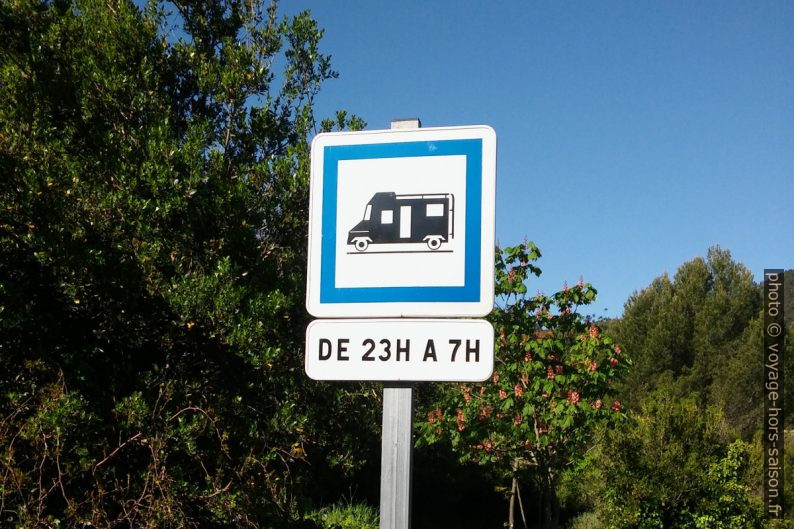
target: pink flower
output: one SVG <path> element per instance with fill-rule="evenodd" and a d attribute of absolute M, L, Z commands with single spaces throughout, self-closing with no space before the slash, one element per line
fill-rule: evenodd
<path fill-rule="evenodd" d="M 457 426 L 459 431 L 463 431 L 465 428 L 465 418 L 463 413 L 461 409 L 457 409 Z"/>
<path fill-rule="evenodd" d="M 621 347 L 619 345 L 615 345 L 614 348 L 614 350 L 615 354 L 620 355 L 622 351 Z"/>
<path fill-rule="evenodd" d="M 598 399 L 593 403 L 593 407 L 598 410 L 599 409 L 601 409 L 602 405 L 602 401 L 599 399 Z"/>
<path fill-rule="evenodd" d="M 525 353 L 524 360 L 525 362 L 529 362 L 532 361 L 533 358 L 531 354 L 527 353 L 526 355 Z"/>
<path fill-rule="evenodd" d="M 501 400 L 503 400 L 507 398 L 507 393 L 502 389 L 500 389 L 499 392 L 499 396 Z"/>
<path fill-rule="evenodd" d="M 547 366 L 547 379 L 552 380 L 555 378 L 554 370 L 553 370 L 552 366 Z"/>
<path fill-rule="evenodd" d="M 564 293 L 567 293 L 569 290 L 569 288 L 567 280 L 563 282 L 563 289 L 562 289 Z"/>
<path fill-rule="evenodd" d="M 492 407 L 488 405 L 485 405 L 480 411 L 479 416 L 482 419 L 489 418 L 492 412 Z"/>
<path fill-rule="evenodd" d="M 516 383 L 515 387 L 514 388 L 514 393 L 516 397 L 522 397 L 524 393 L 523 387 L 522 387 L 520 383 Z"/>
<path fill-rule="evenodd" d="M 613 411 L 618 412 L 622 409 L 622 406 L 619 400 L 615 400 L 612 405 L 611 408 Z"/>
<path fill-rule="evenodd" d="M 494 385 L 498 383 L 499 379 L 499 375 L 496 373 L 494 373 L 492 377 L 492 382 Z"/>
<path fill-rule="evenodd" d="M 520 413 L 516 413 L 514 417 L 513 421 L 515 425 L 519 425 L 522 423 L 523 419 L 522 415 Z"/>
<path fill-rule="evenodd" d="M 614 357 L 613 357 L 611 358 L 610 359 L 610 364 L 612 368 L 613 368 L 617 367 L 618 363 L 618 359 Z"/>
<path fill-rule="evenodd" d="M 580 274 L 579 279 L 577 284 L 579 288 L 584 288 L 584 285 L 583 278 Z"/>
<path fill-rule="evenodd" d="M 564 371 L 564 367 L 561 365 L 557 365 L 556 364 L 555 369 L 556 374 L 560 375 L 563 374 Z"/>
<path fill-rule="evenodd" d="M 575 391 L 569 391 L 568 394 L 567 399 L 569 403 L 574 404 L 578 404 L 580 400 L 580 396 L 579 392 Z"/>
<path fill-rule="evenodd" d="M 600 333 L 599 328 L 594 325 L 592 325 L 589 330 L 589 334 L 591 338 L 595 339 L 599 337 Z"/>
<path fill-rule="evenodd" d="M 443 415 L 440 409 L 441 408 L 436 408 L 436 409 L 429 412 L 428 413 L 428 423 L 432 424 L 437 421 L 439 421 L 442 419 Z"/>
<path fill-rule="evenodd" d="M 588 367 L 588 371 L 591 372 L 595 372 L 597 369 L 597 363 L 593 360 L 591 360 L 589 365 Z"/>

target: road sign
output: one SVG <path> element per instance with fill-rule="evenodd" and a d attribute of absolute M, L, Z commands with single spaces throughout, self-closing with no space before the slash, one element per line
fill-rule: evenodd
<path fill-rule="evenodd" d="M 305 369 L 310 378 L 318 380 L 422 381 L 483 381 L 491 376 L 493 368 L 494 346 L 494 332 L 490 323 L 484 320 L 438 319 L 342 319 L 338 320 L 315 320 L 307 327 L 306 340 Z"/>
<path fill-rule="evenodd" d="M 496 136 L 490 126 L 459 127 L 318 134 L 312 143 L 311 165 L 307 310 L 316 317 L 382 317 L 485 316 L 493 307 L 493 281 Z"/>

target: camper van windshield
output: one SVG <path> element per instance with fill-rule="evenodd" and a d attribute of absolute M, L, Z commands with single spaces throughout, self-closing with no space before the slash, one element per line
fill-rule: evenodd
<path fill-rule="evenodd" d="M 364 216 L 364 220 L 369 221 L 371 216 L 371 212 L 372 206 L 373 205 L 369 204 L 366 207 Z"/>

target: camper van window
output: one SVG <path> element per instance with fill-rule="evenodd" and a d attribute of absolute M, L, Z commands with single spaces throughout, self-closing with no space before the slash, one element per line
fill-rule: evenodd
<path fill-rule="evenodd" d="M 433 204 L 426 204 L 426 217 L 442 217 L 444 212 L 444 205 L 441 203 L 437 203 Z"/>
<path fill-rule="evenodd" d="M 381 215 L 381 224 L 392 224 L 393 222 L 393 210 L 382 210 Z"/>
<path fill-rule="evenodd" d="M 365 211 L 364 218 L 365 221 L 369 221 L 371 217 L 372 204 L 368 204 L 366 207 Z"/>

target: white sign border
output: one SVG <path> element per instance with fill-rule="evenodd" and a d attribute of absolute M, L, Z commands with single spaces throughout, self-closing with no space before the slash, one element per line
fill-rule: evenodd
<path fill-rule="evenodd" d="M 481 319 L 324 319 L 314 320 L 307 326 L 305 343 L 304 370 L 312 380 L 335 381 L 416 382 L 482 382 L 492 377 L 494 366 L 494 329 L 489 321 Z M 358 335 L 358 340 L 362 340 L 362 336 L 372 339 L 374 343 L 365 345 L 350 339 L 343 346 L 344 365 L 332 359 L 341 349 L 329 339 L 331 359 L 325 360 L 314 359 L 312 334 L 330 329 L 347 337 Z M 406 362 L 396 360 L 398 339 L 414 341 L 410 354 L 412 359 Z M 471 362 L 466 349 L 468 337 L 481 340 L 477 362 Z M 435 340 L 435 360 L 424 360 L 425 348 L 429 339 Z M 390 360 L 382 361 L 378 358 L 385 351 L 382 339 L 390 340 Z M 365 362 L 356 356 L 371 349 L 371 361 Z M 451 337 L 464 340 L 456 347 L 448 342 Z M 457 361 L 452 362 L 451 358 L 453 348 Z"/>
<path fill-rule="evenodd" d="M 494 301 L 495 192 L 496 168 L 496 133 L 491 127 L 483 125 L 472 126 L 411 129 L 391 129 L 371 131 L 318 134 L 312 141 L 309 220 L 308 263 L 306 306 L 309 313 L 318 318 L 393 317 L 479 317 L 487 315 L 492 310 Z M 434 142 L 477 139 L 482 141 L 480 247 L 479 301 L 451 301 L 321 302 L 323 176 L 325 147 L 370 145 L 417 142 Z"/>

